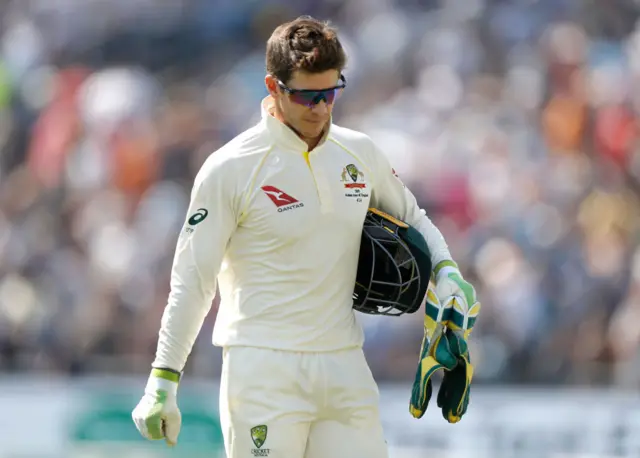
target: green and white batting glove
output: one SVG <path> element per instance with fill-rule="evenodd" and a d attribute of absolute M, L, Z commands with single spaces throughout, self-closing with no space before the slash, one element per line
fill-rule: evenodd
<path fill-rule="evenodd" d="M 438 395 L 437 404 L 442 410 L 443 417 L 450 423 L 457 423 L 466 412 L 469 403 L 470 387 L 474 370 L 470 357 L 467 340 L 474 326 L 482 305 L 477 299 L 475 290 L 472 285 L 464 280 L 455 263 L 451 261 L 444 261 L 437 265 L 434 271 L 436 279 L 436 294 L 438 298 L 450 312 L 446 330 L 444 334 L 447 341 L 447 347 L 457 359 L 457 363 L 454 368 L 446 371 Z"/>
<path fill-rule="evenodd" d="M 447 324 L 450 318 L 451 310 L 450 305 L 446 306 L 439 301 L 432 287 L 429 286 L 425 303 L 424 334 L 422 342 L 418 366 L 413 384 L 409 408 L 410 414 L 415 418 L 421 418 L 426 411 L 432 394 L 432 376 L 439 371 L 444 369 L 451 370 L 456 367 L 458 360 L 449 347 L 449 343 L 445 334 Z"/>
<path fill-rule="evenodd" d="M 142 398 L 131 414 L 137 428 L 143 437 L 152 440 L 160 440 L 164 439 L 169 446 L 176 445 L 181 426 L 181 414 L 177 404 L 177 391 L 180 378 L 180 374 L 172 370 L 166 369 L 153 368 L 150 375 Z"/>
<path fill-rule="evenodd" d="M 450 423 L 457 423 L 466 412 L 469 401 L 470 386 L 473 375 L 473 367 L 470 359 L 467 341 L 480 310 L 480 304 L 477 300 L 472 286 L 462 278 L 456 265 L 451 260 L 439 264 L 434 271 L 436 282 L 435 290 L 429 287 L 425 305 L 424 334 L 419 363 L 412 390 L 410 405 L 410 413 L 415 418 L 421 418 L 426 411 L 432 394 L 432 376 L 440 370 L 444 371 L 443 381 L 439 390 L 437 404 L 442 410 L 443 417 Z"/>

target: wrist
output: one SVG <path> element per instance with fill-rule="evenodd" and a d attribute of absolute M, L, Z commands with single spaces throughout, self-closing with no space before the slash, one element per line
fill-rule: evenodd
<path fill-rule="evenodd" d="M 181 376 L 180 372 L 173 369 L 167 368 L 156 367 L 152 367 L 151 374 L 156 377 L 167 380 L 172 382 L 179 383 Z"/>
<path fill-rule="evenodd" d="M 451 260 L 444 260 L 437 264 L 434 270 L 434 274 L 437 282 L 439 279 L 447 277 L 451 274 L 456 274 L 462 278 L 460 271 L 457 264 Z"/>
<path fill-rule="evenodd" d="M 159 390 L 166 391 L 167 393 L 175 395 L 178 387 L 181 376 L 179 372 L 170 369 L 162 368 L 152 368 L 145 391 L 154 395 Z"/>

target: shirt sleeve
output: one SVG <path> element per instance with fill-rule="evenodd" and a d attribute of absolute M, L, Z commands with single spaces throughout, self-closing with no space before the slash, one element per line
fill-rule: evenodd
<path fill-rule="evenodd" d="M 409 224 L 418 230 L 424 237 L 431 253 L 432 264 L 434 269 L 443 261 L 454 265 L 447 243 L 440 231 L 429 218 L 424 210 L 420 208 L 414 195 L 399 178 L 389 161 L 382 151 L 374 143 L 373 147 L 374 183 L 371 199 L 371 205 Z"/>
<path fill-rule="evenodd" d="M 153 366 L 182 371 L 206 316 L 210 310 L 213 299 L 215 295 L 217 278 L 227 245 L 237 225 L 237 220 L 231 196 L 231 189 L 225 185 L 229 174 L 225 177 L 221 161 L 217 160 L 215 152 L 205 163 L 195 178 L 185 223 L 179 235 L 173 260 L 168 301 L 162 317 L 156 354 Z"/>

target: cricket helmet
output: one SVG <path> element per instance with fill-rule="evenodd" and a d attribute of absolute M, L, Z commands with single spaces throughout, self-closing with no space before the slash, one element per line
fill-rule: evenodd
<path fill-rule="evenodd" d="M 424 237 L 413 227 L 377 209 L 370 208 L 365 218 L 361 240 L 358 266 L 353 297 L 353 309 L 366 314 L 399 316 L 408 313 L 415 313 L 420 307 L 426 295 L 431 277 L 432 265 L 430 252 Z"/>

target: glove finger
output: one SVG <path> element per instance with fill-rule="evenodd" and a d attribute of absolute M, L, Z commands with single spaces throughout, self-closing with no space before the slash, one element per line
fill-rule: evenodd
<path fill-rule="evenodd" d="M 466 412 L 468 405 L 470 389 L 470 381 L 469 374 L 472 374 L 472 368 L 469 364 L 462 360 L 460 365 L 454 370 L 446 374 L 442 385 L 438 395 L 438 405 L 442 410 L 443 417 L 450 423 L 457 423 Z"/>
<path fill-rule="evenodd" d="M 463 366 L 464 372 L 463 376 L 464 376 L 463 394 L 462 399 L 459 400 L 457 411 L 457 415 L 460 417 L 466 413 L 468 407 L 470 395 L 470 391 L 471 383 L 473 378 L 474 368 L 472 364 L 468 361 L 466 357 L 461 358 L 464 362 Z"/>
<path fill-rule="evenodd" d="M 448 388 L 450 384 L 449 378 L 449 374 L 445 372 L 442 382 L 438 391 L 437 400 L 437 406 L 442 409 L 446 403 L 449 396 L 448 392 Z"/>
<path fill-rule="evenodd" d="M 414 385 L 412 393 L 412 398 L 410 404 L 409 410 L 411 415 L 415 418 L 421 418 L 424 414 L 428 405 L 430 399 L 432 395 L 432 383 L 429 379 L 426 384 L 424 402 L 420 401 L 422 400 L 420 386 L 419 384 Z"/>
<path fill-rule="evenodd" d="M 418 367 L 412 391 L 410 406 L 410 413 L 416 418 L 422 417 L 427 408 L 432 393 L 431 378 L 436 371 L 443 369 L 443 366 L 436 361 L 433 357 L 427 356 L 426 358 L 422 359 Z"/>
<path fill-rule="evenodd" d="M 438 394 L 438 405 L 441 409 L 442 416 L 448 423 L 457 423 L 460 419 L 458 412 L 454 411 L 458 403 L 455 400 L 455 391 L 450 385 L 455 384 L 450 377 L 445 380 L 444 379 Z"/>
<path fill-rule="evenodd" d="M 148 438 L 152 440 L 160 440 L 164 438 L 162 411 L 161 412 L 162 405 L 155 405 L 151 410 L 144 420 L 146 428 L 148 432 Z"/>
<path fill-rule="evenodd" d="M 176 446 L 181 427 L 181 415 L 179 411 L 177 411 L 167 416 L 163 420 L 163 434 L 166 439 L 167 444 L 170 446 Z"/>
<path fill-rule="evenodd" d="M 132 418 L 135 425 L 137 429 L 144 438 L 150 439 L 149 432 L 148 432 L 144 418 L 139 414 L 139 410 L 137 407 L 132 413 Z"/>

